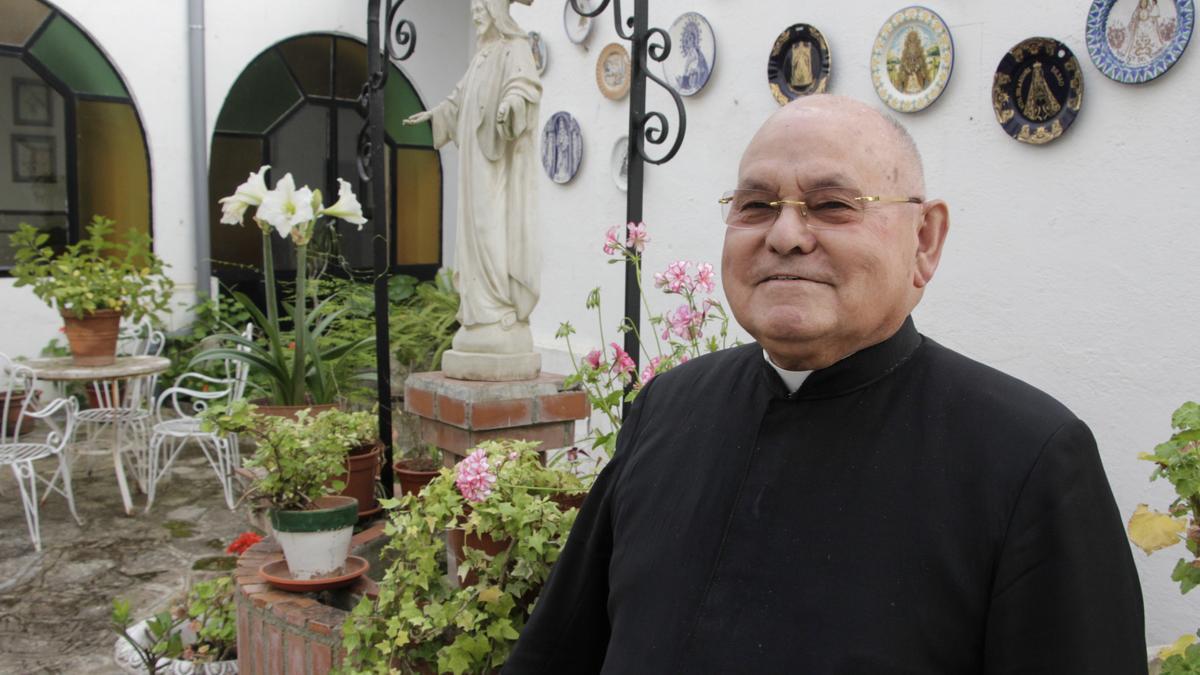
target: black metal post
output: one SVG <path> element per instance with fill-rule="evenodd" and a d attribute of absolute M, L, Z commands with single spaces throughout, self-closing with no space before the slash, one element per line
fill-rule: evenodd
<path fill-rule="evenodd" d="M 686 113 L 681 96 L 647 68 L 647 59 L 662 62 L 669 56 L 671 48 L 669 33 L 659 28 L 651 28 L 648 24 L 648 0 L 634 0 L 634 13 L 623 21 L 622 0 L 603 0 L 592 11 L 582 11 L 577 0 L 570 0 L 572 9 L 582 16 L 597 17 L 612 3 L 615 27 L 618 36 L 631 42 L 632 77 L 630 95 L 627 157 L 628 155 L 627 222 L 638 223 L 643 220 L 643 189 L 645 163 L 660 165 L 672 159 L 681 146 L 686 131 Z M 624 341 L 624 348 L 634 362 L 636 375 L 640 361 L 640 282 L 637 263 L 631 259 L 626 263 L 624 323 L 628 328 Z M 654 81 L 672 96 L 678 117 L 679 129 L 668 151 L 660 157 L 652 157 L 647 153 L 646 144 L 663 145 L 669 134 L 669 120 L 661 112 L 646 112 L 646 80 Z M 623 413 L 628 414 L 629 403 L 623 406 Z M 657 37 L 662 43 L 652 42 Z"/>
<path fill-rule="evenodd" d="M 366 113 L 367 121 L 358 137 L 358 172 L 365 189 L 363 197 L 364 215 L 372 224 L 374 247 L 374 294 L 377 376 L 378 424 L 380 439 L 384 446 L 384 461 L 380 474 L 386 497 L 394 496 L 393 473 L 394 451 L 392 440 L 392 401 L 391 388 L 388 285 L 392 256 L 390 221 L 388 217 L 386 186 L 372 178 L 386 176 L 385 105 L 384 93 L 387 77 L 388 57 L 401 62 L 411 56 L 416 42 L 416 28 L 410 21 L 398 19 L 397 12 L 404 0 L 396 0 L 388 5 L 386 57 L 385 47 L 381 45 L 381 0 L 368 0 L 367 34 L 368 54 L 368 80 L 364 84 L 358 100 L 359 109 Z"/>

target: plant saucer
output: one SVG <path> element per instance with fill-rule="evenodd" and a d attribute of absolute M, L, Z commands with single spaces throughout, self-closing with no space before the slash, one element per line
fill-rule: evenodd
<path fill-rule="evenodd" d="M 305 580 L 294 579 L 291 574 L 284 559 L 269 562 L 259 567 L 258 574 L 273 586 L 281 590 L 292 592 L 313 592 L 344 587 L 355 581 L 369 570 L 369 563 L 363 558 L 351 555 L 347 559 L 341 571 L 332 575 Z"/>

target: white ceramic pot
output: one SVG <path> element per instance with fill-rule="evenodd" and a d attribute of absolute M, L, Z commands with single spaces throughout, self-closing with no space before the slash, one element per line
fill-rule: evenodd
<path fill-rule="evenodd" d="M 271 511 L 272 526 L 277 540 L 283 549 L 289 572 L 294 580 L 304 580 L 332 576 L 342 568 L 348 556 L 354 527 L 357 521 L 358 502 L 354 497 L 328 496 L 317 500 L 318 509 L 303 511 Z"/>
<path fill-rule="evenodd" d="M 235 675 L 239 672 L 237 659 L 208 663 L 197 664 L 187 660 L 159 658 L 156 672 L 165 675 Z M 133 675 L 141 675 L 149 672 L 135 650 L 123 637 L 118 637 L 114 649 L 114 659 L 123 672 Z M 141 645 L 145 647 L 149 642 L 147 619 L 132 625 L 128 631 L 129 635 Z M 185 623 L 176 628 L 185 645 L 193 643 L 197 634 Z"/>

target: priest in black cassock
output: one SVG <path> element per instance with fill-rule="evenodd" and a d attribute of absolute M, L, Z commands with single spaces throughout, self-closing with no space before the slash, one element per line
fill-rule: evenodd
<path fill-rule="evenodd" d="M 1068 409 L 1038 389 L 956 353 L 918 332 L 910 316 L 937 267 L 948 228 L 947 204 L 926 197 L 919 154 L 903 128 L 859 102 L 835 96 L 810 96 L 791 103 L 769 119 L 752 140 L 739 165 L 738 186 L 721 199 L 726 218 L 722 278 L 730 309 L 756 342 L 706 356 L 659 375 L 642 390 L 621 430 L 615 455 L 599 477 L 506 668 L 505 674 L 663 673 L 936 674 L 977 673 L 1130 674 L 1147 672 L 1142 597 L 1126 536 L 1091 433 Z"/>

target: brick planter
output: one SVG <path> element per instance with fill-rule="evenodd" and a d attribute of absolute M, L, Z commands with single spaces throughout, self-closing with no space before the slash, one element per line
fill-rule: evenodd
<path fill-rule="evenodd" d="M 239 672 L 245 675 L 286 673 L 290 675 L 323 675 L 340 663 L 344 655 L 341 648 L 341 627 L 348 615 L 348 610 L 321 601 L 329 601 L 348 609 L 363 595 L 373 596 L 377 591 L 376 583 L 365 576 L 346 589 L 316 594 L 290 593 L 276 590 L 258 575 L 257 571 L 263 564 L 283 557 L 279 545 L 269 540 L 255 545 L 239 558 L 236 574 L 237 635 Z M 353 537 L 351 551 L 362 556 L 361 551 L 383 536 L 383 524 L 378 524 Z"/>

